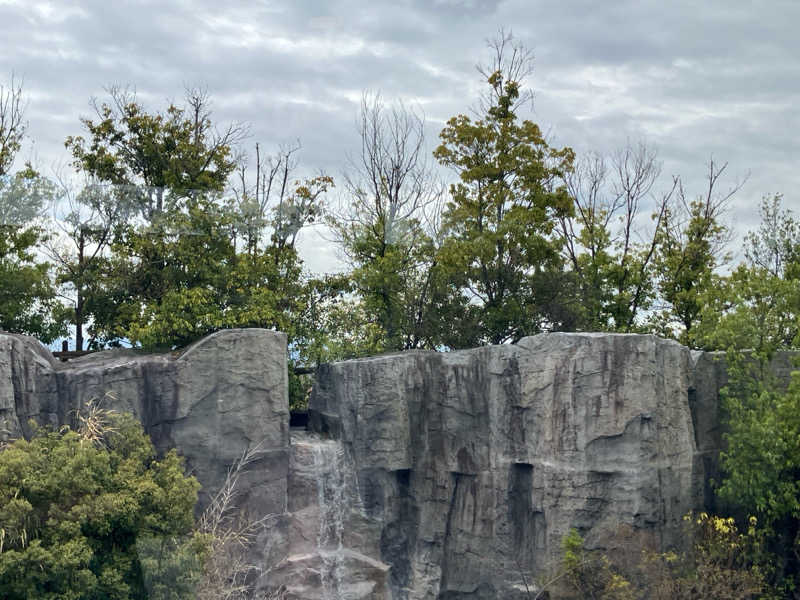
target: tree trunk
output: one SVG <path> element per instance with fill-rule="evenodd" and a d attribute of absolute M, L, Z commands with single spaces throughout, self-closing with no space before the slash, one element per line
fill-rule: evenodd
<path fill-rule="evenodd" d="M 78 290 L 75 312 L 76 339 L 75 346 L 75 350 L 82 351 L 84 342 L 83 331 L 84 318 L 83 315 L 83 303 L 84 301 L 82 293 Z"/>
<path fill-rule="evenodd" d="M 86 230 L 82 227 L 79 234 L 78 245 L 78 271 L 79 275 L 75 282 L 76 290 L 75 320 L 76 332 L 76 336 L 75 351 L 82 351 L 84 342 L 83 335 L 83 330 L 84 318 L 83 311 L 84 297 L 82 291 L 85 266 L 85 258 Z"/>

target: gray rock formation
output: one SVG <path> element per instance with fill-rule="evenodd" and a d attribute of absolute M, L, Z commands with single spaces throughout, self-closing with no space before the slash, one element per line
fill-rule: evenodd
<path fill-rule="evenodd" d="M 722 442 L 718 395 L 727 378 L 721 356 L 692 352 L 676 343 L 647 335 L 551 334 L 523 339 L 519 344 L 443 354 L 417 351 L 325 365 L 319 369 L 309 411 L 311 431 L 289 431 L 285 335 L 259 330 L 219 332 L 176 355 L 144 355 L 129 351 L 105 352 L 62 364 L 29 338 L 0 334 L 0 422 L 11 435 L 30 434 L 28 419 L 52 425 L 67 424 L 90 399 L 104 398 L 104 406 L 137 414 L 161 451 L 176 446 L 203 485 L 203 502 L 221 486 L 230 465 L 247 449 L 260 443 L 265 453 L 247 472 L 242 507 L 252 519 L 270 515 L 254 549 L 263 574 L 255 583 L 259 591 L 283 590 L 284 599 L 527 599 L 558 561 L 563 536 L 575 526 L 590 546 L 620 555 L 681 545 L 681 516 L 714 501 L 706 480 L 717 471 L 717 457 Z M 789 369 L 788 357 L 775 364 L 782 377 Z"/>
<path fill-rule="evenodd" d="M 517 346 L 498 346 L 448 354 L 413 352 L 327 365 L 320 370 L 309 408 L 313 429 L 339 440 L 355 468 L 360 505 L 352 504 L 353 522 L 347 529 L 380 529 L 380 553 L 372 556 L 391 566 L 390 585 L 394 598 L 526 598 L 535 578 L 546 575 L 557 561 L 563 536 L 576 526 L 592 548 L 633 551 L 643 547 L 661 548 L 680 543 L 681 517 L 698 503 L 703 478 L 702 461 L 696 462 L 696 440 L 687 394 L 694 374 L 687 348 L 652 336 L 583 334 L 548 334 L 522 340 Z M 355 542 L 349 550 L 370 554 Z"/>
<path fill-rule="evenodd" d="M 202 484 L 201 505 L 220 488 L 232 463 L 250 446 L 260 443 L 264 452 L 248 472 L 240 501 L 244 509 L 253 513 L 283 513 L 286 507 L 286 479 L 289 455 L 286 350 L 286 335 L 262 330 L 227 330 L 208 336 L 176 356 L 159 354 L 141 354 L 131 350 L 104 351 L 64 363 L 57 361 L 35 339 L 0 333 L 0 421 L 11 436 L 30 435 L 30 420 L 50 426 L 75 425 L 75 415 L 90 401 L 101 402 L 103 407 L 132 413 L 140 419 L 160 452 L 175 446 L 186 459 L 187 466 Z"/>
<path fill-rule="evenodd" d="M 282 588 L 286 591 L 283 600 L 325 600 L 337 598 L 352 600 L 388 600 L 392 597 L 389 588 L 390 565 L 379 560 L 380 523 L 368 520 L 358 490 L 355 468 L 341 443 L 301 431 L 292 431 L 287 522 L 288 535 L 284 535 L 283 553 L 262 578 L 261 586 L 269 590 Z"/>

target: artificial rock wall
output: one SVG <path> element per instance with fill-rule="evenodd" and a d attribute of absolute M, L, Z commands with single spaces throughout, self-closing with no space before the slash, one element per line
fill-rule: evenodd
<path fill-rule="evenodd" d="M 688 510 L 710 505 L 707 477 L 714 472 L 721 439 L 717 397 L 725 379 L 724 366 L 716 358 L 649 335 L 549 334 L 523 339 L 519 344 L 448 353 L 416 351 L 325 365 L 319 369 L 309 408 L 310 431 L 289 431 L 285 335 L 261 330 L 230 330 L 207 337 L 177 356 L 111 351 L 60 364 L 30 338 L 0 334 L 0 421 L 10 436 L 30 434 L 28 419 L 52 425 L 67 423 L 89 399 L 105 398 L 104 406 L 137 414 L 160 450 L 177 447 L 203 486 L 203 502 L 220 487 L 230 464 L 247 448 L 261 443 L 263 457 L 248 470 L 242 505 L 250 518 L 269 516 L 254 552 L 262 572 L 255 585 L 261 590 L 282 589 L 286 598 L 356 598 L 431 599 L 526 598 L 557 561 L 562 538 L 572 526 L 578 528 L 590 546 L 618 553 L 672 547 L 681 544 L 681 518 Z"/>
<path fill-rule="evenodd" d="M 232 330 L 213 334 L 189 347 L 179 355 L 163 354 L 143 354 L 130 350 L 113 350 L 96 353 L 63 363 L 58 361 L 33 338 L 0 333 L 0 426 L 10 438 L 31 434 L 31 421 L 54 427 L 66 424 L 75 426 L 76 412 L 91 401 L 100 402 L 102 407 L 131 413 L 140 419 L 159 452 L 176 447 L 186 460 L 187 468 L 200 480 L 202 505 L 222 485 L 231 464 L 251 445 L 261 443 L 263 450 L 259 463 L 249 471 L 245 494 L 240 500 L 244 509 L 256 513 L 285 511 L 289 448 L 286 354 L 285 334 L 255 330 Z"/>
<path fill-rule="evenodd" d="M 692 355 L 681 345 L 649 336 L 584 334 L 576 335 L 549 334 L 525 339 L 518 344 L 445 354 L 413 352 L 334 364 L 321 368 L 310 406 L 313 427 L 343 442 L 355 465 L 366 514 L 381 524 L 380 559 L 392 566 L 389 585 L 397 597 L 442 598 L 525 598 L 531 582 L 553 568 L 568 528 L 577 526 L 590 546 L 608 549 L 649 546 L 658 548 L 679 543 L 681 517 L 698 503 L 704 477 L 702 462 L 698 462 L 692 414 L 687 398 L 694 379 Z"/>

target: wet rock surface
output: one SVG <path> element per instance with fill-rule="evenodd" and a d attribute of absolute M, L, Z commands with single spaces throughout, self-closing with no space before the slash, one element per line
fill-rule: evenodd
<path fill-rule="evenodd" d="M 349 600 L 387 600 L 392 598 L 388 585 L 391 566 L 381 561 L 378 543 L 381 531 L 381 523 L 367 517 L 359 492 L 354 463 L 340 442 L 295 429 L 291 434 L 291 453 L 288 483 L 288 533 L 285 537 L 282 557 L 261 577 L 260 585 L 267 590 L 283 589 L 285 600 L 321 600 L 345 598 Z"/>

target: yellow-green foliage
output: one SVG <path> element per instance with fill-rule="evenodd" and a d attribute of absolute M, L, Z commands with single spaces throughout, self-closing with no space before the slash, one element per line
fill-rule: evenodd
<path fill-rule="evenodd" d="M 663 553 L 643 552 L 637 564 L 618 564 L 602 553 L 586 550 L 582 538 L 574 528 L 562 540 L 562 557 L 560 573 L 548 583 L 552 587 L 563 580 L 570 585 L 564 592 L 568 598 L 590 598 L 600 600 L 652 599 L 657 600 L 723 598 L 733 600 L 769 597 L 762 564 L 765 556 L 763 552 L 764 534 L 757 526 L 756 517 L 750 517 L 747 531 L 740 534 L 733 519 L 701 513 L 697 515 L 690 514 L 685 517 L 687 534 L 693 543 L 687 552 L 668 551 Z"/>
<path fill-rule="evenodd" d="M 87 438 L 85 422 L 81 432 L 64 429 L 59 432 L 39 430 L 30 441 L 16 440 L 0 452 L 0 597 L 7 599 L 76 599 L 189 598 L 199 569 L 200 539 L 193 543 L 184 543 L 193 528 L 193 511 L 199 485 L 196 480 L 183 474 L 183 461 L 173 450 L 158 461 L 151 443 L 138 422 L 128 415 L 104 413 L 106 430 L 100 435 L 95 427 Z"/>
<path fill-rule="evenodd" d="M 705 513 L 695 515 L 691 513 L 684 518 L 690 538 L 693 542 L 691 549 L 684 553 L 671 552 L 646 554 L 638 568 L 649 597 L 659 600 L 671 598 L 703 599 L 710 598 L 748 599 L 762 597 L 766 587 L 763 570 L 760 564 L 762 556 L 763 532 L 758 529 L 756 517 L 750 517 L 748 529 L 744 534 L 739 532 L 733 518 L 725 518 Z"/>
<path fill-rule="evenodd" d="M 450 187 L 450 199 L 443 214 L 445 236 L 438 258 L 448 278 L 477 301 L 464 308 L 464 316 L 453 315 L 467 327 L 477 323 L 477 340 L 497 344 L 539 332 L 543 321 L 558 328 L 563 315 L 550 309 L 545 299 L 557 297 L 561 291 L 559 248 L 551 235 L 557 220 L 572 213 L 573 201 L 564 184 L 564 175 L 573 168 L 574 152 L 568 147 L 560 149 L 551 147 L 539 127 L 531 121 L 519 118 L 515 110 L 529 95 L 522 82 L 529 66 L 529 52 L 513 44 L 510 36 L 500 38 L 496 44 L 497 59 L 485 74 L 490 87 L 484 113 L 475 118 L 461 114 L 450 119 L 440 133 L 441 143 L 433 153 L 438 162 L 458 173 L 459 181 Z"/>
<path fill-rule="evenodd" d="M 584 548 L 584 541 L 577 530 L 572 528 L 562 541 L 563 558 L 561 567 L 565 577 L 576 597 L 609 600 L 633 600 L 636 596 L 630 582 L 613 568 L 611 563 L 607 557 L 599 553 L 588 551 Z"/>

